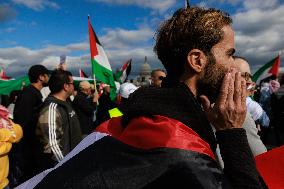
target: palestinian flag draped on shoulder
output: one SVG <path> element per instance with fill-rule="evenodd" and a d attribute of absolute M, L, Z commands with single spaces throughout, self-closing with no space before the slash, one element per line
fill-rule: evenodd
<path fill-rule="evenodd" d="M 253 76 L 252 80 L 258 84 L 260 83 L 260 81 L 273 75 L 277 77 L 279 72 L 280 62 L 280 55 L 278 55 L 278 56 L 267 63 L 257 70 L 253 75 Z"/>
<path fill-rule="evenodd" d="M 124 83 L 127 79 L 127 78 L 130 73 L 131 69 L 131 65 L 132 59 L 129 60 L 125 63 L 123 65 L 120 69 L 121 70 L 118 70 L 114 76 L 116 81 L 120 83 L 120 84 Z"/>
<path fill-rule="evenodd" d="M 112 100 L 115 99 L 116 93 L 116 87 L 114 81 L 113 73 L 109 62 L 106 53 L 105 53 L 103 48 L 94 31 L 90 21 L 90 19 L 88 16 L 89 39 L 90 41 L 90 49 L 91 59 L 92 69 L 92 73 L 95 79 L 99 80 L 99 81 L 109 85 L 111 89 L 110 96 Z"/>

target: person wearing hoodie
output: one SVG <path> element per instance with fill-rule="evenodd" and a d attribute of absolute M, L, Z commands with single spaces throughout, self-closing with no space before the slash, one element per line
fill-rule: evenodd
<path fill-rule="evenodd" d="M 63 70 L 55 70 L 52 74 L 49 81 L 49 86 L 51 93 L 45 100 L 42 108 L 39 114 L 39 118 L 38 123 L 36 129 L 36 164 L 38 171 L 53 167 L 57 163 L 67 154 L 80 142 L 82 138 L 80 126 L 79 121 L 76 114 L 71 105 L 67 100 L 73 93 L 74 89 L 74 85 L 72 75 L 70 72 Z"/>

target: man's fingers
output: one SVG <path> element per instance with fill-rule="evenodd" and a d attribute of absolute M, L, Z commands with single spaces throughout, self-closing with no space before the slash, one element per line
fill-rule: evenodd
<path fill-rule="evenodd" d="M 243 93 L 242 84 L 241 86 L 242 80 L 241 73 L 239 72 L 238 71 L 235 75 L 234 90 L 234 101 L 236 106 L 240 106 L 242 102 L 241 103 L 242 99 L 242 91 Z"/>
<path fill-rule="evenodd" d="M 232 77 L 230 72 L 228 72 L 225 76 L 222 83 L 219 96 L 218 97 L 216 101 L 216 106 L 220 107 L 220 105 L 223 106 L 226 104 L 227 97 L 228 93 L 228 89 L 231 81 L 232 80 L 231 76 Z"/>
<path fill-rule="evenodd" d="M 241 83 L 241 90 L 242 88 L 241 93 L 241 104 L 243 107 L 246 106 L 246 102 L 247 92 L 246 84 L 245 80 L 242 80 Z"/>
<path fill-rule="evenodd" d="M 201 95 L 200 98 L 202 106 L 205 112 L 209 111 L 209 110 L 211 106 L 210 100 L 204 95 Z"/>
<path fill-rule="evenodd" d="M 227 102 L 226 102 L 229 108 L 232 109 L 233 109 L 235 105 L 234 101 L 234 97 L 235 83 L 235 78 L 236 72 L 234 69 L 231 73 L 231 79 L 229 83 L 228 93 L 227 98 Z"/>

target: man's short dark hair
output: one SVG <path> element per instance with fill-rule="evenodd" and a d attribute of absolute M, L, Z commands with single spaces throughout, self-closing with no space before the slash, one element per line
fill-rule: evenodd
<path fill-rule="evenodd" d="M 228 14 L 221 11 L 212 8 L 208 9 L 197 7 L 189 7 L 185 9 L 184 8 L 177 10 L 170 19 L 164 22 L 160 27 L 157 32 L 156 43 L 154 49 L 158 57 L 161 61 L 167 71 L 168 75 L 174 78 L 178 78 L 182 75 L 184 70 L 184 66 L 187 60 L 187 56 L 190 50 L 195 48 L 201 50 L 207 55 L 209 55 L 213 46 L 218 43 L 223 39 L 224 33 L 222 30 L 223 27 L 232 23 L 232 20 Z"/>
<path fill-rule="evenodd" d="M 49 79 L 48 85 L 50 90 L 52 95 L 53 94 L 59 92 L 63 89 L 64 85 L 70 83 L 70 75 L 72 78 L 72 76 L 71 72 L 63 70 L 54 70 L 51 75 Z"/>
<path fill-rule="evenodd" d="M 41 65 L 34 65 L 32 66 L 31 66 L 28 72 L 29 79 L 31 83 L 36 83 L 40 75 L 49 74 L 49 71 L 45 66 Z"/>
<path fill-rule="evenodd" d="M 161 69 L 154 69 L 153 71 L 152 69 L 151 76 L 152 77 L 154 77 L 155 73 L 158 72 L 162 72 L 166 73 L 165 70 Z"/>

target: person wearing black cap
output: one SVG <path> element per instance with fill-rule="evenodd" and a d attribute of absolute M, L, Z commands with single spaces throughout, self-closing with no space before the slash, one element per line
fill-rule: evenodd
<path fill-rule="evenodd" d="M 14 119 L 15 123 L 20 124 L 23 129 L 23 137 L 20 143 L 14 146 L 12 151 L 11 158 L 11 169 L 10 174 L 11 178 L 11 186 L 15 186 L 26 180 L 30 178 L 36 174 L 36 170 L 33 169 L 34 156 L 33 154 L 35 134 L 35 129 L 37 122 L 39 110 L 43 103 L 42 96 L 40 90 L 44 87 L 48 85 L 49 75 L 49 70 L 42 65 L 34 65 L 29 68 L 28 75 L 31 84 L 23 89 L 16 101 L 14 111 Z"/>

